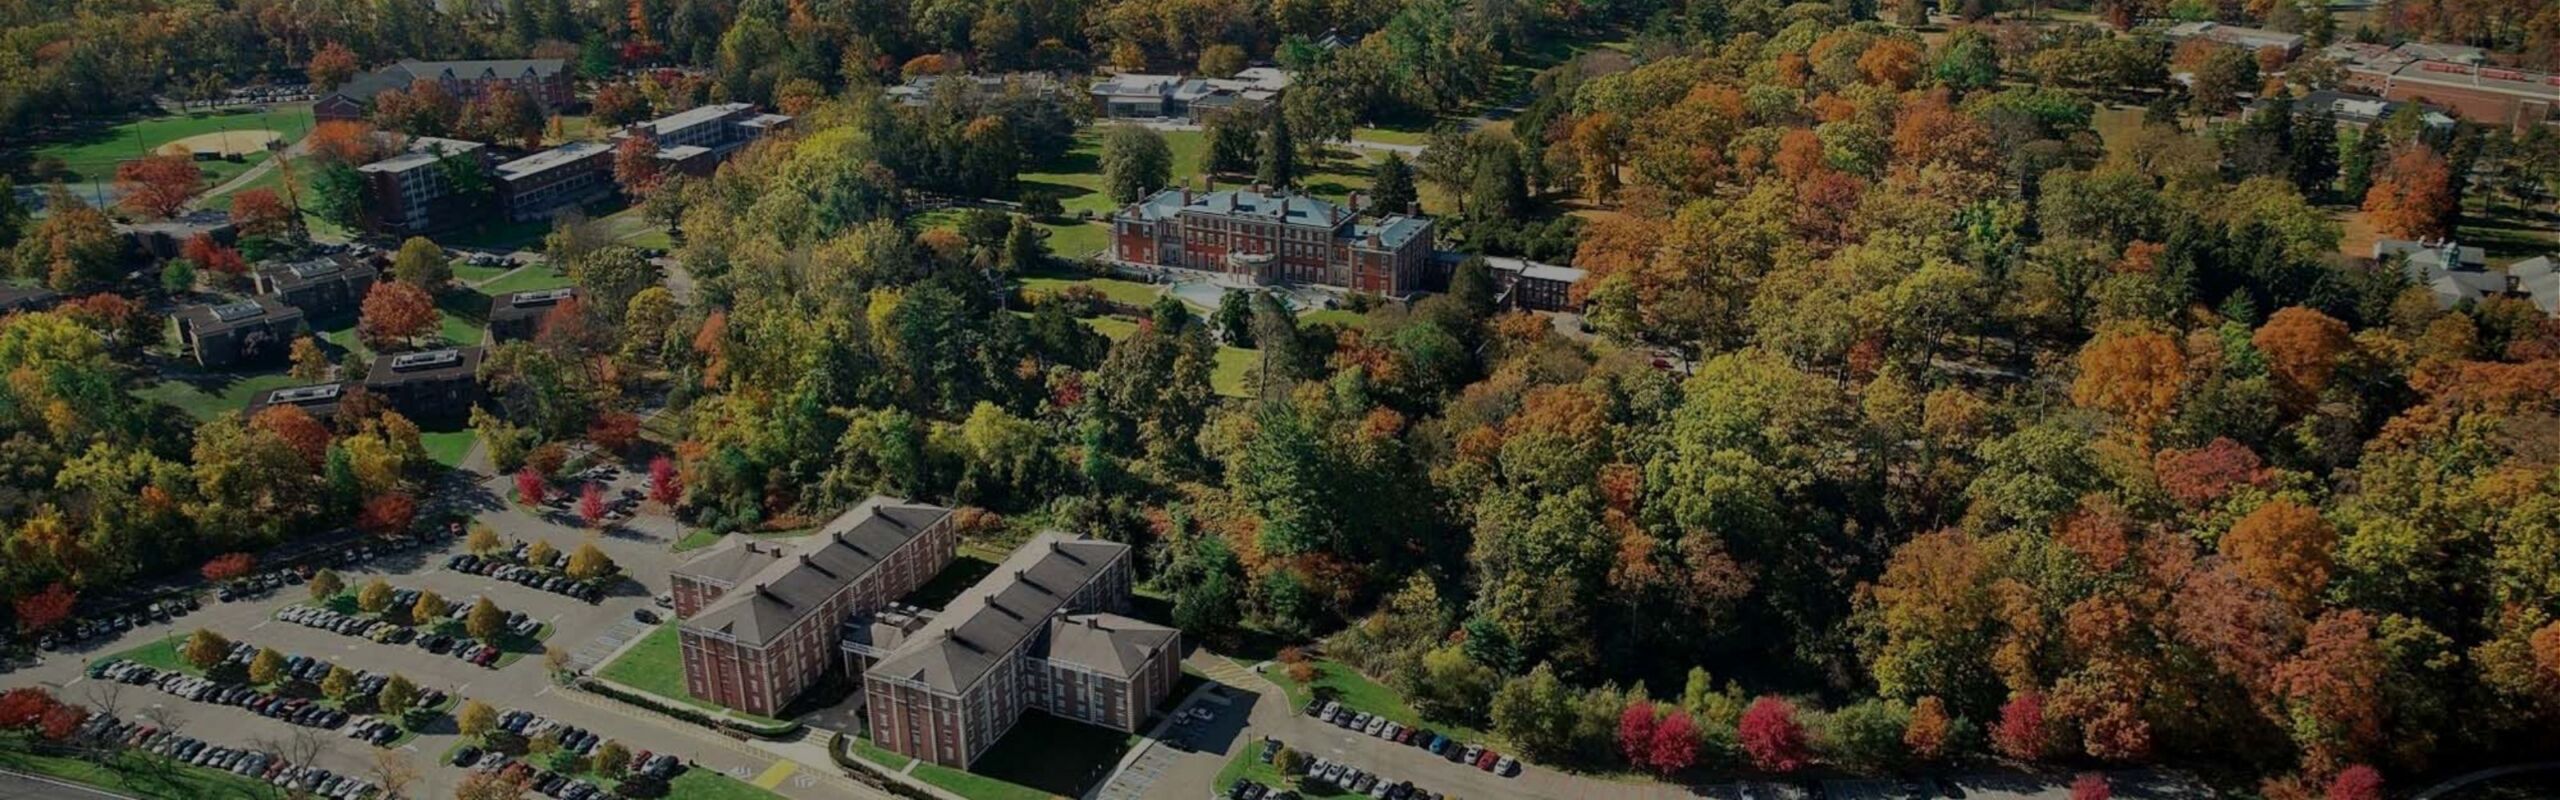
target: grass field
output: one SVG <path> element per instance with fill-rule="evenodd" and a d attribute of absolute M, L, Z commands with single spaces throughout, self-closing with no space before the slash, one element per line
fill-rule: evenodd
<path fill-rule="evenodd" d="M 1046 243 L 1050 252 L 1061 258 L 1080 259 L 1096 254 L 1110 246 L 1110 226 L 1099 222 L 1067 222 L 1062 224 L 1043 222 L 1034 222 L 1037 226 L 1049 233 Z"/>
<path fill-rule="evenodd" d="M 466 285 L 473 285 L 502 276 L 515 267 L 509 266 L 483 266 L 473 265 L 463 260 L 457 260 L 451 267 L 455 282 Z"/>
<path fill-rule="evenodd" d="M 1137 326 L 1134 321 L 1117 317 L 1097 317 L 1084 321 L 1088 326 L 1108 339 L 1115 342 L 1125 339 L 1134 333 Z"/>
<path fill-rule="evenodd" d="M 1366 127 L 1354 128 L 1352 138 L 1356 141 L 1374 142 L 1385 144 L 1418 146 L 1427 144 L 1430 134 L 1428 130 L 1406 130 Z"/>
<path fill-rule="evenodd" d="M 1090 127 L 1078 133 L 1076 146 L 1060 159 L 1019 176 L 1019 184 L 1025 192 L 1042 191 L 1058 199 L 1067 212 L 1088 211 L 1098 215 L 1114 210 L 1116 203 L 1104 193 L 1104 180 L 1100 156 L 1103 127 Z M 1172 155 L 1171 178 L 1176 183 L 1192 180 L 1198 175 L 1201 156 L 1205 150 L 1205 139 L 1199 131 L 1164 131 L 1164 135 Z"/>
<path fill-rule="evenodd" d="M 279 368 L 275 371 L 240 375 L 208 375 L 185 378 L 166 378 L 132 392 L 137 397 L 174 406 L 200 421 L 208 420 L 223 413 L 244 410 L 252 398 L 266 391 L 300 384 Z"/>
<path fill-rule="evenodd" d="M 1242 398 L 1251 396 L 1248 379 L 1257 362 L 1258 351 L 1221 345 L 1216 352 L 1214 369 L 1211 376 L 1212 390 L 1223 396 Z"/>
<path fill-rule="evenodd" d="M 179 651 L 184 639 L 174 637 L 149 643 L 128 650 L 97 659 L 92 662 L 120 659 L 137 663 L 163 670 L 185 671 L 186 667 Z"/>
<path fill-rule="evenodd" d="M 429 457 L 437 463 L 449 468 L 458 466 L 465 457 L 476 440 L 476 432 L 466 429 L 456 431 L 422 432 L 421 437 L 422 443 Z"/>
<path fill-rule="evenodd" d="M 569 279 L 547 266 L 536 265 L 517 269 L 501 278 L 478 286 L 479 292 L 491 298 L 511 293 L 564 287 L 570 284 Z"/>
<path fill-rule="evenodd" d="M 74 758 L 34 754 L 22 739 L 14 735 L 0 739 L 0 767 L 156 800 L 263 800 L 281 797 L 283 792 L 266 783 L 210 769 L 179 764 L 129 751 L 121 752 L 100 764 Z"/>
<path fill-rule="evenodd" d="M 677 625 L 668 622 L 654 629 L 638 644 L 597 673 L 602 678 L 669 699 L 715 712 L 767 723 L 776 721 L 727 709 L 693 698 L 684 685 L 681 645 Z"/>
<path fill-rule="evenodd" d="M 1465 727 L 1426 719 L 1409 705 L 1398 692 L 1372 680 L 1346 665 L 1326 659 L 1315 659 L 1316 674 L 1313 680 L 1303 683 L 1290 679 L 1282 665 L 1274 664 L 1268 674 L 1283 690 L 1293 711 L 1304 707 L 1311 698 L 1321 696 L 1359 710 L 1386 717 L 1391 721 L 1410 727 L 1430 728 L 1459 738 L 1484 739 L 1483 733 Z"/>
<path fill-rule="evenodd" d="M 1144 308 L 1152 304 L 1161 293 L 1161 286 L 1122 279 L 1093 277 L 1077 278 L 1050 276 L 1032 276 L 1021 279 L 1023 293 L 1027 296 L 1041 296 L 1057 292 L 1069 286 L 1082 285 L 1094 288 L 1112 302 Z"/>
<path fill-rule="evenodd" d="M 72 180 L 110 180 L 118 164 L 148 155 L 170 142 L 205 134 L 217 134 L 227 131 L 272 130 L 290 141 L 301 139 L 314 125 L 308 104 L 289 104 L 266 108 L 242 108 L 148 117 L 112 126 L 91 129 L 36 148 L 31 155 L 37 159 L 60 159 L 75 176 Z M 269 156 L 259 151 L 248 155 L 243 163 L 201 162 L 210 186 L 237 175 Z"/>
<path fill-rule="evenodd" d="M 687 800 L 780 800 L 781 796 L 775 793 L 704 768 L 695 768 L 687 771 L 669 782 L 669 797 Z"/>

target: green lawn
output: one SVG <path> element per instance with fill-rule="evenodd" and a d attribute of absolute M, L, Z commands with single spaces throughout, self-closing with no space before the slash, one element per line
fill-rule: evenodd
<path fill-rule="evenodd" d="M 34 754 L 23 740 L 15 736 L 0 739 L 0 768 L 40 775 L 155 800 L 259 800 L 282 797 L 282 792 L 272 785 L 219 771 L 185 765 L 131 751 L 122 751 L 101 764 L 73 758 Z"/>
<path fill-rule="evenodd" d="M 1248 378 L 1251 371 L 1257 365 L 1258 351 L 1221 345 L 1218 349 L 1215 358 L 1216 363 L 1211 378 L 1213 390 L 1223 396 L 1243 398 L 1251 396 Z"/>
<path fill-rule="evenodd" d="M 676 622 L 667 622 L 652 630 L 642 641 L 596 674 L 604 679 L 713 712 L 768 725 L 779 725 L 780 721 L 733 710 L 693 698 L 684 685 L 681 645 Z"/>
<path fill-rule="evenodd" d="M 1094 126 L 1079 132 L 1076 146 L 1060 159 L 1018 176 L 1024 191 L 1042 191 L 1058 199 L 1067 212 L 1088 211 L 1098 215 L 1112 211 L 1118 205 L 1103 193 L 1104 184 L 1100 156 L 1103 126 Z M 1198 174 L 1201 156 L 1205 149 L 1203 133 L 1196 131 L 1165 131 L 1164 135 L 1172 155 L 1171 179 L 1176 183 L 1193 180 Z"/>
<path fill-rule="evenodd" d="M 1386 144 L 1420 146 L 1428 143 L 1430 132 L 1426 130 L 1404 130 L 1368 127 L 1359 127 L 1354 129 L 1352 136 L 1353 140 Z"/>
<path fill-rule="evenodd" d="M 893 769 L 904 769 L 911 759 L 901 754 L 881 748 L 865 736 L 852 736 L 848 734 L 853 752 L 862 758 Z"/>
<path fill-rule="evenodd" d="M 570 285 L 569 279 L 548 266 L 536 265 L 517 269 L 501 278 L 479 286 L 480 293 L 492 298 L 512 293 L 557 288 Z"/>
<path fill-rule="evenodd" d="M 274 130 L 288 141 L 299 139 L 310 130 L 314 123 L 308 104 L 286 104 L 267 109 L 243 108 L 148 117 L 109 127 L 89 130 L 37 148 L 32 154 L 36 159 L 59 158 L 75 175 L 72 180 L 111 180 L 116 165 L 148 155 L 170 142 L 197 135 L 233 131 Z M 202 162 L 209 186 L 237 175 L 267 156 L 263 151 L 249 154 L 243 163 Z"/>
<path fill-rule="evenodd" d="M 686 800 L 781 800 L 781 795 L 729 777 L 707 768 L 695 768 L 688 770 L 670 782 L 668 797 Z"/>
<path fill-rule="evenodd" d="M 1097 317 L 1084 321 L 1088 326 L 1108 339 L 1115 342 L 1125 339 L 1136 331 L 1137 323 L 1128 319 L 1117 317 Z"/>
<path fill-rule="evenodd" d="M 467 285 L 475 285 L 505 274 L 513 268 L 512 266 L 480 266 L 471 264 L 464 260 L 456 260 L 451 267 L 455 281 Z"/>
<path fill-rule="evenodd" d="M 1049 233 L 1046 243 L 1050 252 L 1061 258 L 1081 259 L 1105 250 L 1110 244 L 1110 226 L 1099 222 L 1069 222 L 1062 224 L 1034 222 L 1038 226 Z"/>
<path fill-rule="evenodd" d="M 1475 739 L 1485 738 L 1482 733 L 1466 727 L 1426 719 L 1406 702 L 1398 692 L 1368 678 L 1345 664 L 1321 658 L 1313 660 L 1317 672 L 1313 680 L 1303 684 L 1288 678 L 1285 665 L 1274 662 L 1265 675 L 1288 695 L 1289 708 L 1294 711 L 1303 708 L 1312 697 L 1322 696 L 1358 710 L 1372 713 L 1408 727 L 1429 728 L 1462 738 Z M 1251 665 L 1239 662 L 1240 666 L 1250 669 Z"/>
<path fill-rule="evenodd" d="M 218 374 L 180 378 L 167 378 L 135 390 L 133 394 L 137 397 L 174 406 L 200 421 L 210 419 L 223 413 L 243 410 L 252 398 L 264 392 L 300 384 L 283 371 L 237 375 Z"/>
<path fill-rule="evenodd" d="M 672 249 L 673 240 L 662 225 L 648 219 L 642 208 L 632 207 L 594 221 L 608 237 L 619 243 L 645 248 Z"/>
<path fill-rule="evenodd" d="M 929 763 L 916 762 L 909 775 L 969 800 L 1049 800 L 1057 795 L 990 776 L 960 770 Z M 1042 714 L 1025 714 L 1025 721 Z M 998 747 L 1004 746 L 1000 740 Z"/>
<path fill-rule="evenodd" d="M 163 670 L 189 671 L 179 652 L 185 640 L 181 637 L 159 640 L 94 660 L 92 662 L 118 659 L 135 662 Z"/>
<path fill-rule="evenodd" d="M 1030 276 L 1020 279 L 1025 296 L 1039 296 L 1053 293 L 1071 285 L 1084 285 L 1099 290 L 1103 296 L 1113 302 L 1143 308 L 1152 304 L 1161 293 L 1161 287 L 1143 282 L 1099 277 L 1073 278 L 1049 276 Z"/>
<path fill-rule="evenodd" d="M 722 534 L 706 529 L 699 529 L 691 532 L 673 544 L 670 548 L 675 552 L 681 553 L 710 546 L 720 541 Z"/>
<path fill-rule="evenodd" d="M 468 428 L 457 431 L 421 432 L 421 441 L 429 457 L 437 463 L 449 468 L 458 466 L 465 457 L 476 440 L 476 432 Z"/>

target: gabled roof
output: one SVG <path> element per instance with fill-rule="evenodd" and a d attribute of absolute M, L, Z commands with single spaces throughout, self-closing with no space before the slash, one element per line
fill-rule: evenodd
<path fill-rule="evenodd" d="M 404 59 L 355 78 L 331 93 L 367 102 L 388 89 L 403 89 L 419 79 L 467 81 L 489 79 L 552 78 L 566 67 L 562 59 L 473 60 L 455 61 L 423 61 Z"/>
<path fill-rule="evenodd" d="M 1122 680 L 1133 677 L 1153 655 L 1177 641 L 1178 633 L 1173 629 L 1112 614 L 1070 614 L 1055 618 L 1051 624 L 1043 659 L 1085 667 Z"/>
<path fill-rule="evenodd" d="M 736 547 L 766 549 L 739 554 L 726 545 L 677 569 L 678 573 L 713 576 L 746 574 L 728 581 L 732 587 L 683 622 L 684 629 L 722 636 L 753 646 L 763 646 L 814 612 L 827 599 L 869 572 L 901 547 L 952 512 L 946 508 L 875 497 L 832 520 L 816 534 L 787 544 L 741 543 Z"/>
<path fill-rule="evenodd" d="M 1068 600 L 1129 552 L 1126 545 L 1046 531 L 1012 553 L 985 579 L 961 593 L 937 616 L 866 672 L 872 676 L 921 683 L 947 695 L 961 693 L 1006 661 L 1006 656 L 1048 626 L 1053 616 L 1067 609 Z"/>

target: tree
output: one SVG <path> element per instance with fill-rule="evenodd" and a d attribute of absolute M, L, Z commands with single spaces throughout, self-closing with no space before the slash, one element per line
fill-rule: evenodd
<path fill-rule="evenodd" d="M 1657 718 L 1657 710 L 1649 699 L 1638 698 L 1628 703 L 1621 714 L 1617 732 L 1617 740 L 1622 753 L 1627 762 L 1633 765 L 1642 766 L 1649 764 Z"/>
<path fill-rule="evenodd" d="M 514 481 L 518 502 L 528 505 L 538 505 L 548 497 L 548 482 L 541 473 L 528 466 L 515 474 Z"/>
<path fill-rule="evenodd" d="M 422 592 L 409 611 L 410 619 L 416 624 L 424 624 L 445 618 L 450 612 L 450 604 L 438 594 L 430 589 Z"/>
<path fill-rule="evenodd" d="M 607 779 L 618 779 L 624 775 L 632 756 L 631 752 L 617 741 L 607 741 L 596 749 L 594 759 L 595 771 Z"/>
<path fill-rule="evenodd" d="M 1991 731 L 1993 747 L 2004 755 L 2023 761 L 2037 761 L 2047 756 L 2051 747 L 2051 735 L 2047 729 L 2043 695 L 2033 692 L 2025 692 L 2014 696 L 2000 708 L 1998 721 Z"/>
<path fill-rule="evenodd" d="M 1163 136 L 1154 130 L 1135 125 L 1115 125 L 1105 132 L 1101 158 L 1107 194 L 1115 203 L 1133 203 L 1149 193 L 1167 186 L 1171 179 L 1171 151 Z"/>
<path fill-rule="evenodd" d="M 456 715 L 457 729 L 462 736 L 476 739 L 484 736 L 496 726 L 497 714 L 494 708 L 477 700 L 466 700 Z"/>
<path fill-rule="evenodd" d="M 35 726 L 49 709 L 59 703 L 47 690 L 33 687 L 19 687 L 0 692 L 0 729 L 21 730 Z"/>
<path fill-rule="evenodd" d="M 1660 775 L 1668 776 L 1686 769 L 1695 762 L 1701 746 L 1701 732 L 1695 721 L 1685 709 L 1674 708 L 1663 715 L 1653 729 L 1651 741 L 1642 764 Z"/>
<path fill-rule="evenodd" d="M 474 524 L 467 535 L 465 545 L 467 551 L 475 555 L 486 555 L 501 549 L 503 545 L 494 530 L 485 525 Z"/>
<path fill-rule="evenodd" d="M 373 496 L 365 502 L 357 522 L 359 529 L 376 536 L 387 537 L 405 534 L 411 529 L 417 510 L 417 502 L 409 493 L 400 491 L 392 491 Z"/>
<path fill-rule="evenodd" d="M 223 245 L 208 234 L 198 233 L 181 245 L 182 257 L 208 271 L 224 276 L 237 277 L 247 273 L 247 263 L 237 250 Z"/>
<path fill-rule="evenodd" d="M 63 582 L 57 581 L 48 585 L 43 591 L 17 598 L 12 605 L 20 631 L 37 631 L 49 629 L 70 616 L 76 604 L 77 594 Z"/>
<path fill-rule="evenodd" d="M 628 196 L 638 198 L 657 192 L 668 176 L 667 163 L 659 157 L 659 147 L 653 136 L 643 132 L 627 137 L 616 146 L 613 161 L 613 173 L 616 181 Z"/>
<path fill-rule="evenodd" d="M 1247 66 L 1247 58 L 1243 49 L 1237 45 L 1221 43 L 1202 48 L 1197 64 L 1199 73 L 1206 76 L 1218 78 L 1230 78 Z"/>
<path fill-rule="evenodd" d="M 419 288 L 432 295 L 445 289 L 453 278 L 451 263 L 442 247 L 424 237 L 412 237 L 404 241 L 392 259 L 392 271 L 397 280 Z"/>
<path fill-rule="evenodd" d="M 2327 586 L 2336 534 L 2315 509 L 2283 497 L 2264 503 L 2238 522 L 2220 539 L 2220 550 L 2243 575 L 2298 608 L 2309 608 L 2320 591 Z"/>
<path fill-rule="evenodd" d="M 522 783 L 502 777 L 495 772 L 470 772 L 458 783 L 455 790 L 455 800 L 520 800 L 526 793 Z"/>
<path fill-rule="evenodd" d="M 2078 775 L 2070 786 L 2069 800 L 2110 800 L 2112 792 L 2104 775 L 2094 772 L 2085 772 Z"/>
<path fill-rule="evenodd" d="M 1935 761 L 1950 754 L 1948 750 L 1953 731 L 1953 722 L 1945 711 L 1944 704 L 1937 696 L 1920 697 L 1914 704 L 1910 721 L 1905 729 L 1903 743 L 1913 757 L 1922 761 Z"/>
<path fill-rule="evenodd" d="M 360 68 L 356 54 L 343 43 L 333 41 L 326 44 L 314 53 L 307 65 L 306 72 L 316 91 L 325 92 L 333 90 L 349 81 Z"/>
<path fill-rule="evenodd" d="M 326 353 L 319 345 L 315 337 L 306 335 L 296 339 L 290 349 L 290 366 L 288 375 L 297 381 L 314 383 L 326 380 L 330 374 L 333 367 Z"/>
<path fill-rule="evenodd" d="M 188 155 L 157 155 L 122 163 L 115 169 L 116 185 L 121 195 L 118 204 L 135 213 L 153 219 L 168 219 L 182 213 L 203 183 L 203 172 Z"/>
<path fill-rule="evenodd" d="M 535 540 L 526 548 L 525 559 L 528 563 L 540 566 L 548 566 L 552 559 L 560 554 L 557 548 L 546 541 L 540 540 Z"/>
<path fill-rule="evenodd" d="M 1050 256 L 1043 232 L 1024 217 L 1016 216 L 1013 220 L 1004 240 L 1004 256 L 1001 263 L 1007 272 L 1018 274 L 1039 270 L 1047 264 Z"/>
<path fill-rule="evenodd" d="M 365 178 L 355 167 L 344 163 L 324 163 L 310 174 L 312 210 L 322 219 L 343 228 L 356 228 L 363 225 L 370 212 Z"/>
<path fill-rule="evenodd" d="M 1410 164 L 1398 153 L 1391 152 L 1373 168 L 1373 185 L 1371 191 L 1369 208 L 1359 209 L 1382 214 L 1404 214 L 1418 199 L 1414 173 Z"/>
<path fill-rule="evenodd" d="M 649 466 L 647 493 L 650 499 L 665 507 L 672 508 L 682 499 L 684 491 L 682 479 L 677 472 L 673 460 L 663 454 L 653 458 Z"/>
<path fill-rule="evenodd" d="M 1807 764 L 1811 757 L 1805 730 L 1797 719 L 1794 705 L 1784 699 L 1765 695 L 1753 701 L 1741 716 L 1737 732 L 1742 747 L 1757 768 L 1773 772 L 1791 772 Z"/>
<path fill-rule="evenodd" d="M 307 587 L 314 601 L 327 601 L 343 592 L 346 588 L 343 580 L 334 570 L 321 569 L 308 580 Z"/>
<path fill-rule="evenodd" d="M 2172 413 L 2187 381 L 2184 355 L 2177 341 L 2162 331 L 2128 326 L 2112 326 L 2082 347 L 2078 360 L 2079 374 L 2071 389 L 2074 403 L 2118 415 L 2145 437 Z"/>
<path fill-rule="evenodd" d="M 1217 111 L 1206 115 L 1202 122 L 1202 136 L 1205 144 L 1198 168 L 1205 175 L 1240 175 L 1252 170 L 1257 156 L 1257 133 L 1250 115 L 1231 109 Z"/>
<path fill-rule="evenodd" d="M 2357 764 L 2343 769 L 2332 779 L 2325 793 L 2325 800 L 2381 800 L 2384 796 L 2384 781 L 2379 771 L 2369 765 Z"/>
<path fill-rule="evenodd" d="M 207 582 L 220 583 L 232 580 L 246 575 L 255 569 L 255 557 L 246 553 L 229 553 L 210 559 L 201 567 L 200 572 Z"/>
<path fill-rule="evenodd" d="M 2251 343 L 2265 354 L 2267 365 L 2287 406 L 2294 409 L 2309 408 L 2328 386 L 2344 355 L 2353 349 L 2354 343 L 2345 323 L 2315 310 L 2299 307 L 2289 307 L 2278 311 L 2251 336 Z"/>
<path fill-rule="evenodd" d="M 206 629 L 197 629 L 181 647 L 181 656 L 186 662 L 199 670 L 210 670 L 227 660 L 232 648 L 232 642 L 222 635 Z"/>
<path fill-rule="evenodd" d="M 403 675 L 394 674 L 387 678 L 377 694 L 377 706 L 384 715 L 394 718 L 403 717 L 414 707 L 420 698 L 419 688 Z"/>
<path fill-rule="evenodd" d="M 164 292 L 174 295 L 191 291 L 195 286 L 197 279 L 196 268 L 192 262 L 183 258 L 169 260 L 163 265 L 161 276 L 161 286 Z"/>
<path fill-rule="evenodd" d="M 37 731 L 44 739 L 55 742 L 66 742 L 72 738 L 89 718 L 89 711 L 78 706 L 57 703 L 43 712 L 36 723 Z"/>
<path fill-rule="evenodd" d="M 599 88 L 591 102 L 591 118 L 596 125 L 618 128 L 649 118 L 649 108 L 647 100 L 637 87 L 628 82 L 607 83 Z"/>
<path fill-rule="evenodd" d="M 613 561 L 607 556 L 592 542 L 582 542 L 571 554 L 566 564 L 565 570 L 569 577 L 582 581 L 595 579 L 611 573 L 615 567 Z"/>
<path fill-rule="evenodd" d="M 271 686 L 283 677 L 283 671 L 286 663 L 283 654 L 271 648 L 262 647 L 257 652 L 248 665 L 247 672 L 250 683 L 262 686 Z"/>
<path fill-rule="evenodd" d="M 441 318 L 432 298 L 419 287 L 403 282 L 384 281 L 373 284 L 362 302 L 359 333 L 366 343 L 377 348 L 389 348 L 399 344 L 415 344 L 416 340 L 438 329 Z"/>
<path fill-rule="evenodd" d="M 466 632 L 474 638 L 484 643 L 495 644 L 505 632 L 505 614 L 493 603 L 485 597 L 478 600 L 466 616 Z"/>
<path fill-rule="evenodd" d="M 261 188 L 242 190 L 232 195 L 231 219 L 244 236 L 276 237 L 290 232 L 295 221 L 295 213 L 275 191 Z"/>
<path fill-rule="evenodd" d="M 582 521 L 590 528 L 601 528 L 605 520 L 606 507 L 601 487 L 593 482 L 587 482 L 582 487 L 577 509 Z"/>
<path fill-rule="evenodd" d="M 2443 238 L 2450 231 L 2453 215 L 2458 209 L 2454 177 L 2447 161 L 2424 143 L 2413 142 L 2394 149 L 2375 177 L 2363 200 L 2363 209 L 2372 225 L 2383 235 L 2403 238 L 2420 239 Z"/>
<path fill-rule="evenodd" d="M 397 750 L 376 750 L 373 755 L 370 775 L 384 797 L 404 797 L 406 789 L 415 784 L 421 777 L 418 769 L 408 756 Z"/>
<path fill-rule="evenodd" d="M 1264 128 L 1257 160 L 1257 182 L 1276 190 L 1287 188 L 1296 182 L 1298 171 L 1297 161 L 1299 154 L 1286 116 L 1276 106 L 1265 111 Z"/>
<path fill-rule="evenodd" d="M 58 186 L 49 191 L 45 207 L 50 214 L 34 223 L 15 244 L 17 275 L 30 279 L 39 279 L 55 291 L 65 293 L 89 291 L 107 285 L 121 275 L 124 240 L 114 231 L 111 219 Z"/>
<path fill-rule="evenodd" d="M 393 591 L 389 584 L 380 578 L 374 578 L 358 591 L 357 602 L 359 610 L 369 614 L 379 614 L 388 609 L 393 599 Z"/>

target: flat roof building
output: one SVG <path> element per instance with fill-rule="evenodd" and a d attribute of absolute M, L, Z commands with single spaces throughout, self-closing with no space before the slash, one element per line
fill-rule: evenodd
<path fill-rule="evenodd" d="M 607 196 L 616 189 L 612 176 L 613 146 L 596 142 L 573 142 L 565 145 L 500 164 L 495 168 L 502 201 L 511 220 L 521 222 L 546 219 L 561 212 Z"/>
<path fill-rule="evenodd" d="M 498 341 L 530 339 L 538 335 L 552 312 L 565 302 L 578 297 L 577 289 L 570 287 L 510 293 L 494 300 L 488 318 L 488 328 L 493 339 Z"/>
<path fill-rule="evenodd" d="M 363 382 L 365 390 L 382 398 L 385 404 L 405 415 L 416 419 L 453 417 L 467 415 L 480 396 L 477 370 L 485 352 L 481 347 L 462 347 L 403 353 L 378 355 L 370 362 Z"/>
<path fill-rule="evenodd" d="M 657 156 L 689 174 L 707 175 L 733 153 L 749 144 L 789 125 L 793 118 L 787 115 L 758 113 L 750 103 L 727 103 L 703 106 L 631 125 L 613 136 L 617 141 L 645 134 L 661 148 Z"/>
<path fill-rule="evenodd" d="M 2485 51 L 2457 45 L 2410 43 L 2394 47 L 2345 41 L 2328 47 L 2322 53 L 2346 68 L 2342 87 L 2396 101 L 2414 102 L 2444 107 L 2466 121 L 2519 128 L 2551 122 L 2560 103 L 2560 75 L 2542 72 L 2493 66 L 2485 63 Z"/>
<path fill-rule="evenodd" d="M 1235 77 L 1224 79 L 1124 72 L 1098 81 L 1088 90 L 1100 115 L 1115 118 L 1188 118 L 1194 121 L 1211 112 L 1230 109 L 1255 110 L 1277 99 L 1292 81 L 1292 74 L 1272 67 L 1255 67 L 1239 71 Z"/>
<path fill-rule="evenodd" d="M 293 339 L 305 332 L 305 313 L 272 297 L 260 296 L 244 300 L 215 304 L 199 304 L 183 307 L 174 317 L 178 335 L 189 356 L 201 366 L 211 368 L 276 361 L 284 358 Z"/>
<path fill-rule="evenodd" d="M 454 196 L 454 186 L 442 164 L 446 158 L 461 157 L 485 172 L 492 159 L 488 148 L 482 143 L 437 137 L 413 137 L 399 154 L 357 168 L 365 182 L 369 200 L 370 222 L 380 231 L 407 234 L 427 233 L 475 218 L 482 209 L 461 206 L 466 199 Z"/>
<path fill-rule="evenodd" d="M 2228 25 L 2207 21 L 2178 23 L 2165 30 L 2164 35 L 2172 41 L 2202 39 L 2254 51 L 2273 48 L 2281 51 L 2289 57 L 2300 54 L 2306 38 L 2299 34 Z"/>
<path fill-rule="evenodd" d="M 355 313 L 378 276 L 379 270 L 366 259 L 344 254 L 330 254 L 302 260 L 263 265 L 253 272 L 253 285 L 260 295 L 273 297 L 315 318 Z"/>
<path fill-rule="evenodd" d="M 332 418 L 349 387 L 339 381 L 319 384 L 279 388 L 259 393 L 252 397 L 245 410 L 246 415 L 253 417 L 268 407 L 289 406 L 300 408 L 313 418 L 324 421 Z"/>

